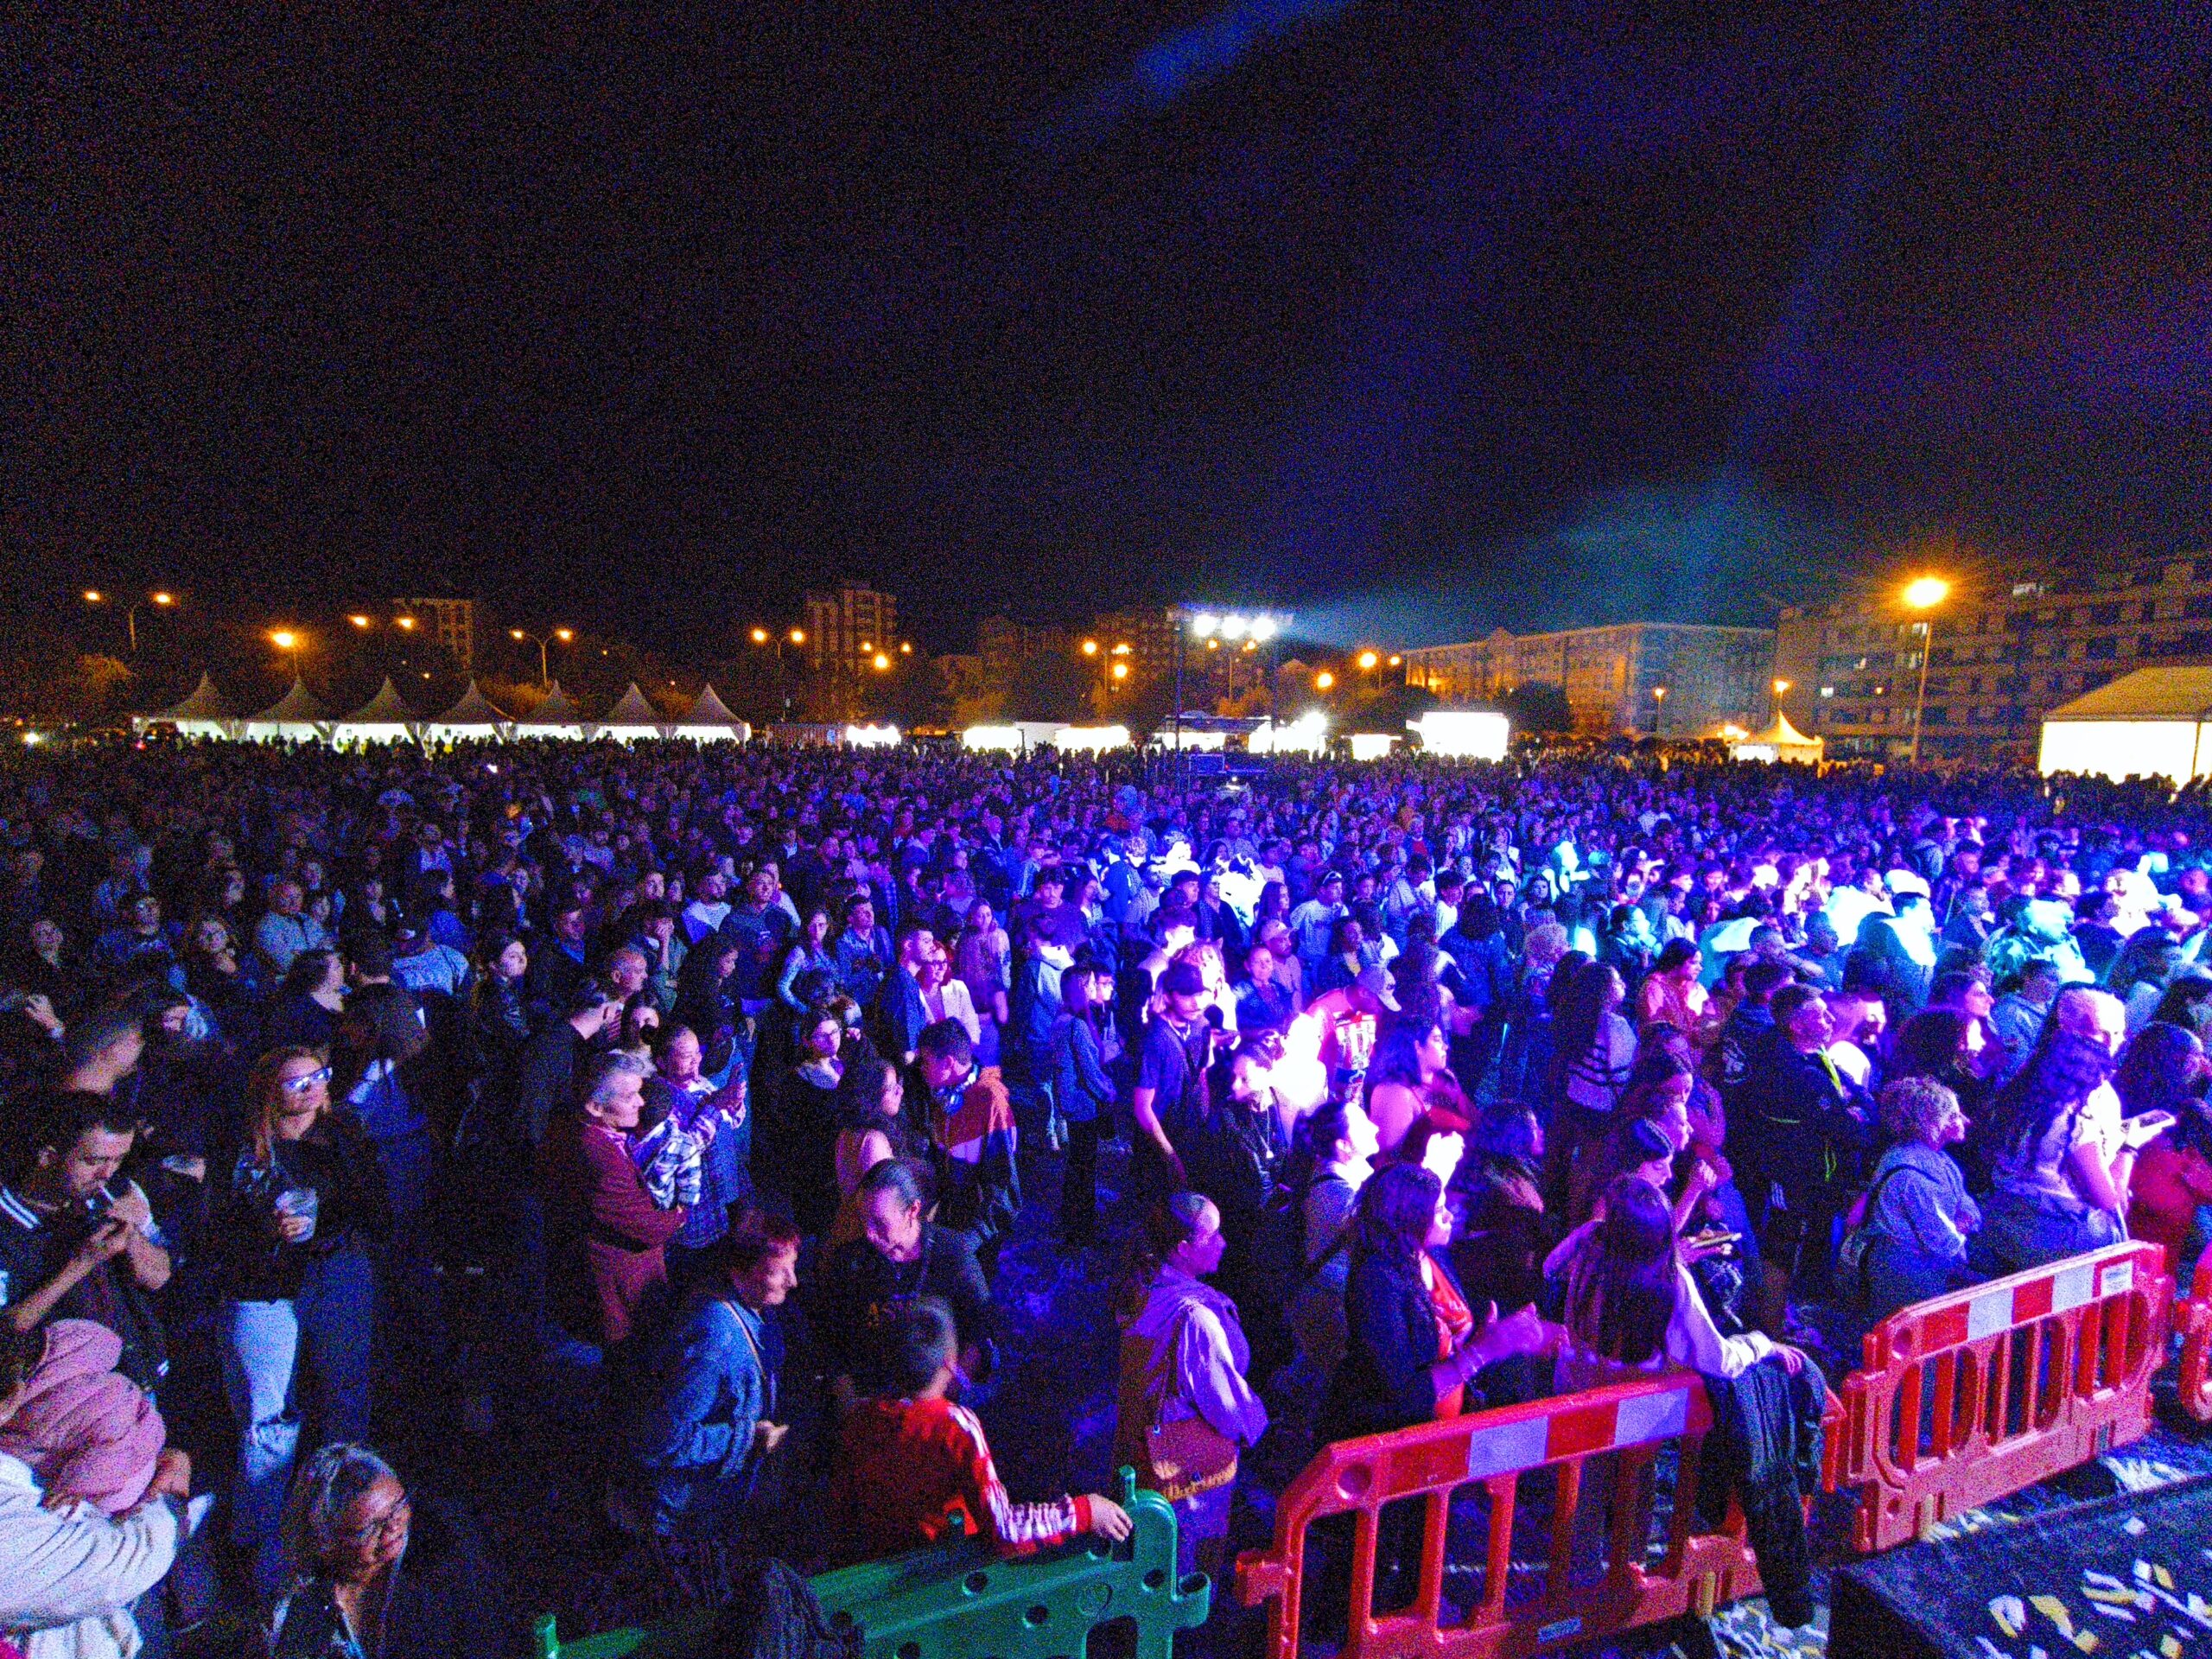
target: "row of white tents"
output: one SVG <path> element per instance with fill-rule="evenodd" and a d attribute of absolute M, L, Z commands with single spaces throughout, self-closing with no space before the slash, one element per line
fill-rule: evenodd
<path fill-rule="evenodd" d="M 751 737 L 751 727 L 731 712 L 709 684 L 683 716 L 673 720 L 654 707 L 633 681 L 604 715 L 588 717 L 555 680 L 540 702 L 525 715 L 510 715 L 495 707 L 472 679 L 464 695 L 442 715 L 427 715 L 409 706 L 388 676 L 366 704 L 341 715 L 326 709 L 298 678 L 276 702 L 257 713 L 241 714 L 232 709 L 205 672 L 193 693 L 173 707 L 133 719 L 137 730 L 170 728 L 181 735 L 261 741 L 315 741 L 339 746 L 414 741 L 431 743 L 531 738 L 630 741 L 658 738 L 743 742 Z"/>

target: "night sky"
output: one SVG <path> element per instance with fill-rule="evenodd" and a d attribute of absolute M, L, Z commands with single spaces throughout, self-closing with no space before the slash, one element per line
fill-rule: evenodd
<path fill-rule="evenodd" d="M 949 649 L 990 608 L 1050 618 L 1144 598 L 1291 604 L 1318 635 L 1418 640 L 1647 614 L 1746 622 L 1946 528 L 1990 556 L 2115 541 L 2212 543 L 2212 17 L 2203 7 L 1452 5 L 1421 0 L 1134 0 L 897 5 L 253 8 L 251 20 L 86 27 L 58 6 L 19 14 L 0 95 L 30 115 L 5 203 L 5 537 L 16 603 L 86 582 L 173 584 L 248 612 L 429 589 L 479 593 L 516 621 L 571 620 L 688 650 L 847 572 L 899 592 L 918 638 Z"/>

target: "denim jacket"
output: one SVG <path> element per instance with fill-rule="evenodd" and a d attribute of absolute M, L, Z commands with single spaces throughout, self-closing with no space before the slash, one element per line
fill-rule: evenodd
<path fill-rule="evenodd" d="M 758 1473 L 753 1430 L 775 1412 L 783 1340 L 775 1324 L 726 1296 L 696 1297 L 661 1344 L 631 1433 L 633 1453 L 650 1476 L 657 1531 L 674 1531 L 684 1516 L 710 1527 L 743 1503 Z"/>

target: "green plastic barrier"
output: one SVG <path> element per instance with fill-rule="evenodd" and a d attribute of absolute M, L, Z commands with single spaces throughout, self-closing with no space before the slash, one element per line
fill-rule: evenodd
<path fill-rule="evenodd" d="M 1121 1471 L 1122 1503 L 1135 1522 L 1133 1537 L 1118 1548 L 1096 1536 L 1033 1558 L 1001 1560 L 982 1540 L 960 1539 L 887 1561 L 868 1563 L 817 1576 L 810 1586 L 830 1619 L 862 1634 L 864 1659 L 1046 1659 L 1083 1655 L 1090 1629 L 1122 1618 L 1135 1621 L 1135 1659 L 1171 1659 L 1173 1632 L 1205 1623 L 1211 1610 L 1211 1585 L 1204 1573 L 1177 1578 L 1177 1521 L 1172 1508 L 1156 1494 L 1136 1490 L 1133 1471 Z M 705 1609 L 650 1629 L 624 1629 L 564 1643 L 549 1615 L 537 1625 L 541 1659 L 698 1659 L 716 1614 Z"/>

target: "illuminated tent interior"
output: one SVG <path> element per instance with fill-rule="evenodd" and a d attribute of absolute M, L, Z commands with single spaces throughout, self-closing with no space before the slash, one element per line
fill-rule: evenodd
<path fill-rule="evenodd" d="M 236 719 L 205 671 L 194 690 L 181 701 L 169 708 L 135 719 L 134 727 L 142 732 L 149 725 L 164 724 L 173 727 L 180 735 L 193 737 L 226 737 L 231 735 Z"/>
<path fill-rule="evenodd" d="M 2119 779 L 2139 775 L 2162 776 L 2178 784 L 2212 772 L 2212 664 L 2152 667 L 2138 670 L 2049 711 L 2043 722 L 2039 763 L 2042 773 L 2085 773 Z"/>
<path fill-rule="evenodd" d="M 1819 764 L 1824 758 L 1824 740 L 1807 737 L 1792 725 L 1779 709 L 1770 727 L 1732 744 L 1730 752 L 1732 758 L 1740 760 L 1808 764 Z"/>
<path fill-rule="evenodd" d="M 671 734 L 677 739 L 696 741 L 746 741 L 751 735 L 751 727 L 728 709 L 710 683 L 705 685 L 689 711 Z"/>
<path fill-rule="evenodd" d="M 486 698 L 472 677 L 463 696 L 448 710 L 424 727 L 421 734 L 426 742 L 483 741 L 496 739 L 512 719 Z"/>
<path fill-rule="evenodd" d="M 277 702 L 244 721 L 240 734 L 251 741 L 320 741 L 324 737 L 328 715 L 296 677 L 289 689 Z"/>
<path fill-rule="evenodd" d="M 411 740 L 420 717 L 404 702 L 388 674 L 373 698 L 338 721 L 331 732 L 331 742 L 342 747 L 356 743 L 388 743 Z"/>
<path fill-rule="evenodd" d="M 661 736 L 665 721 L 633 680 L 597 726 L 596 735 L 625 743 Z"/>
<path fill-rule="evenodd" d="M 544 698 L 530 713 L 514 722 L 517 735 L 535 738 L 557 738 L 580 740 L 587 735 L 583 715 L 555 679 Z"/>

